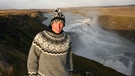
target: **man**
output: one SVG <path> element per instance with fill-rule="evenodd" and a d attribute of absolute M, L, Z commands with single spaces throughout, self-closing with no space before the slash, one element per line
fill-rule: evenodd
<path fill-rule="evenodd" d="M 52 19 L 49 25 L 48 29 L 41 32 L 36 35 L 32 43 L 29 53 L 27 65 L 28 71 L 29 76 L 69 76 L 71 71 L 73 70 L 72 57 L 72 55 L 70 43 L 70 39 L 69 35 L 67 35 L 63 30 L 64 25 L 65 27 L 65 17 L 62 13 L 60 9 L 56 9 L 54 12 L 53 16 L 52 14 Z"/>

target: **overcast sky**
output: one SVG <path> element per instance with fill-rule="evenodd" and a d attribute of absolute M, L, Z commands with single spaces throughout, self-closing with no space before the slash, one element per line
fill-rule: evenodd
<path fill-rule="evenodd" d="M 101 6 L 116 5 L 124 5 L 135 4 L 135 0 L 0 0 L 0 9 L 42 9 L 51 8 L 66 7 L 70 7 L 85 6 Z"/>

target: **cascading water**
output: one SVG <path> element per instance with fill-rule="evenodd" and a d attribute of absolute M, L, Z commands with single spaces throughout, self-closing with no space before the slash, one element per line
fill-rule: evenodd
<path fill-rule="evenodd" d="M 124 38 L 118 35 L 114 32 L 103 30 L 98 24 L 97 19 L 98 15 L 94 14 L 91 14 L 87 17 L 82 16 L 77 14 L 65 13 L 66 19 L 66 25 L 63 29 L 71 35 L 71 40 L 73 48 L 72 49 L 73 53 L 74 53 L 81 56 L 94 60 L 101 63 L 106 66 L 110 67 L 124 74 L 132 76 L 135 75 L 134 73 L 135 69 L 135 43 L 132 42 L 127 40 Z M 50 21 L 51 15 L 49 14 L 44 14 L 46 18 L 47 16 L 49 19 L 43 22 L 44 24 L 48 25 L 48 24 Z"/>

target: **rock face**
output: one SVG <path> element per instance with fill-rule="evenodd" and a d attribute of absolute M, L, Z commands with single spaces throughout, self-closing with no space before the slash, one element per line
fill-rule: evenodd
<path fill-rule="evenodd" d="M 7 76 L 12 75 L 13 69 L 13 68 L 11 64 L 9 64 L 7 57 L 8 56 L 4 53 L 3 52 L 3 51 L 4 50 L 0 49 L 0 68 L 1 72 L 0 70 L 0 76 Z"/>
<path fill-rule="evenodd" d="M 42 20 L 44 19 L 40 17 L 43 17 L 37 12 L 36 14 L 35 12 L 31 14 L 12 15 L 12 13 L 10 16 L 10 14 L 7 16 L 0 16 L 0 34 L 1 32 L 0 37 L 1 37 L 0 42 L 4 44 L 6 44 L 12 46 L 17 46 L 22 47 L 22 48 L 26 46 L 28 47 L 28 44 L 26 43 L 30 43 L 31 40 L 27 40 L 27 38 L 29 39 L 33 39 L 34 35 L 38 32 L 46 28 L 45 26 L 41 26 L 44 24 L 41 24 L 41 20 Z M 27 37 L 23 39 L 23 36 Z"/>
<path fill-rule="evenodd" d="M 12 14 L 10 10 L 10 12 L 5 13 L 1 13 L 0 11 L 0 68 L 1 68 L 0 72 L 0 76 L 22 76 L 27 75 L 26 65 L 27 59 L 27 54 L 28 54 L 31 43 L 31 42 L 36 34 L 41 31 L 45 29 L 47 27 L 42 25 L 44 24 L 40 23 L 42 22 L 44 18 L 42 16 L 41 12 L 37 11 L 31 12 L 32 11 L 23 12 L 25 11 L 20 12 L 16 12 L 12 11 Z"/>

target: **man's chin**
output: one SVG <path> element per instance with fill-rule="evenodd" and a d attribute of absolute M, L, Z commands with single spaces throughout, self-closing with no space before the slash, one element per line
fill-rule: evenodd
<path fill-rule="evenodd" d="M 54 33 L 59 34 L 61 32 L 56 32 Z"/>

